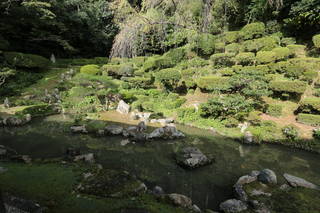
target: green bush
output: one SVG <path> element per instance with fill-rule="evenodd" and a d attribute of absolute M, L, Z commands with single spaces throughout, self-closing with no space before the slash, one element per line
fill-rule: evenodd
<path fill-rule="evenodd" d="M 182 123 L 186 123 L 193 122 L 199 119 L 199 115 L 200 114 L 196 113 L 195 108 L 179 108 L 177 112 L 178 120 L 178 121 Z"/>
<path fill-rule="evenodd" d="M 275 48 L 271 51 L 274 52 L 276 55 L 276 60 L 278 61 L 288 59 L 292 54 L 289 48 L 285 47 L 278 47 L 276 48 Z"/>
<path fill-rule="evenodd" d="M 121 58 L 115 57 L 110 59 L 109 64 L 115 65 L 119 65 L 123 63 L 126 63 L 130 60 L 127 58 Z"/>
<path fill-rule="evenodd" d="M 108 64 L 107 65 L 103 65 L 102 69 L 103 73 L 111 76 L 117 75 L 117 73 L 118 73 L 120 69 L 120 65 L 116 65 Z"/>
<path fill-rule="evenodd" d="M 320 34 L 313 36 L 312 40 L 316 48 L 320 48 Z"/>
<path fill-rule="evenodd" d="M 235 59 L 236 64 L 239 64 L 245 66 L 249 65 L 253 65 L 255 62 L 255 54 L 250 52 L 242 52 L 235 56 L 234 61 Z"/>
<path fill-rule="evenodd" d="M 314 129 L 313 132 L 313 136 L 314 138 L 319 140 L 320 138 L 320 129 Z"/>
<path fill-rule="evenodd" d="M 179 80 L 180 82 L 181 76 L 180 71 L 175 68 L 166 68 L 168 69 L 163 69 L 156 73 L 155 76 L 156 80 L 161 83 L 164 87 L 170 90 L 171 90 L 175 89 L 178 85 Z"/>
<path fill-rule="evenodd" d="M 201 55 L 208 56 L 214 53 L 215 49 L 215 38 L 213 35 L 205 33 L 204 33 L 202 34 L 201 34 L 196 37 L 194 45 L 193 50 L 197 52 Z"/>
<path fill-rule="evenodd" d="M 314 126 L 320 126 L 320 115 L 307 114 L 301 113 L 299 114 L 298 114 L 297 118 L 298 122 L 309 125 Z"/>
<path fill-rule="evenodd" d="M 267 109 L 267 113 L 272 116 L 277 117 L 278 117 L 282 115 L 282 111 L 283 109 L 282 105 L 278 104 L 269 104 Z"/>
<path fill-rule="evenodd" d="M 296 44 L 296 39 L 293 37 L 285 37 L 281 39 L 281 43 L 283 47 L 284 46 L 292 45 Z"/>
<path fill-rule="evenodd" d="M 265 64 L 275 62 L 276 58 L 276 53 L 275 53 L 272 51 L 259 51 L 256 56 L 256 59 L 259 64 Z"/>
<path fill-rule="evenodd" d="M 29 114 L 33 117 L 48 116 L 48 115 L 57 114 L 57 111 L 53 105 L 45 104 L 39 104 L 37 105 L 33 105 L 24 107 L 22 110 L 16 112 L 16 115 L 24 115 Z"/>
<path fill-rule="evenodd" d="M 217 54 L 213 54 L 210 58 L 210 59 L 215 67 L 232 66 L 234 63 L 232 59 L 235 55 L 234 53 L 215 53 Z"/>
<path fill-rule="evenodd" d="M 262 141 L 264 141 L 268 142 L 277 138 L 281 137 L 282 133 L 280 129 L 278 128 L 276 123 L 272 121 L 262 121 L 259 126 L 249 127 L 249 129 L 248 129 L 253 135 L 256 141 L 259 143 Z"/>
<path fill-rule="evenodd" d="M 215 43 L 215 53 L 224 53 L 225 52 L 225 48 L 226 44 L 223 42 L 219 42 Z"/>
<path fill-rule="evenodd" d="M 292 81 L 280 80 L 278 81 L 271 81 L 269 84 L 270 88 L 274 91 L 276 92 L 287 93 L 291 93 L 302 94 L 306 90 L 306 86 L 307 86 L 305 82 L 299 81 Z"/>
<path fill-rule="evenodd" d="M 236 43 L 232 43 L 225 46 L 225 51 L 228 53 L 234 53 L 236 54 L 242 51 L 242 46 L 240 44 Z"/>
<path fill-rule="evenodd" d="M 230 117 L 228 118 L 224 120 L 223 120 L 222 124 L 223 123 L 225 127 L 230 128 L 234 128 L 238 126 L 239 125 L 239 121 L 236 119 L 232 117 Z"/>
<path fill-rule="evenodd" d="M 232 68 L 224 68 L 222 69 L 221 69 L 217 72 L 219 73 L 223 76 L 231 76 L 235 73 L 234 72 Z"/>
<path fill-rule="evenodd" d="M 300 77 L 301 80 L 306 81 L 309 83 L 312 83 L 315 78 L 317 78 L 318 74 L 318 72 L 313 70 L 309 70 L 311 71 L 307 71 L 303 72 L 303 76 Z"/>
<path fill-rule="evenodd" d="M 247 99 L 243 96 L 236 94 L 231 94 L 231 95 L 216 97 L 209 99 L 207 103 L 205 103 L 200 106 L 201 112 L 201 116 L 208 117 L 210 117 L 222 119 L 226 119 L 232 117 L 237 119 L 240 120 L 247 116 L 248 113 L 253 110 L 253 103 L 251 100 Z"/>
<path fill-rule="evenodd" d="M 94 65 L 92 64 L 90 65 L 86 65 L 81 67 L 80 69 L 80 73 L 94 75 L 98 75 L 100 73 L 100 69 L 98 65 Z"/>
<path fill-rule="evenodd" d="M 299 111 L 306 113 L 319 114 L 320 112 L 320 98 L 316 97 L 308 97 L 306 98 L 305 98 L 300 102 Z"/>
<path fill-rule="evenodd" d="M 122 76 L 128 77 L 129 76 L 133 76 L 134 71 L 133 66 L 131 63 L 126 63 L 128 64 L 121 64 L 119 69 L 117 75 Z"/>
<path fill-rule="evenodd" d="M 265 51 L 269 51 L 279 46 L 279 38 L 274 36 L 267 36 L 265 37 L 264 37 L 252 40 L 248 40 L 244 42 L 243 43 L 243 49 L 248 52 L 256 52 L 261 50 Z"/>
<path fill-rule="evenodd" d="M 305 45 L 301 45 L 294 44 L 286 46 L 290 49 L 290 50 L 292 54 L 294 54 L 295 57 L 305 57 L 306 53 L 306 47 Z"/>
<path fill-rule="evenodd" d="M 265 27 L 264 23 L 260 22 L 258 22 L 254 23 L 248 24 L 243 27 L 240 32 L 241 37 L 245 40 L 252 39 L 263 36 L 265 33 Z"/>
<path fill-rule="evenodd" d="M 89 133 L 96 133 L 100 130 L 104 129 L 106 125 L 103 121 L 99 121 L 93 120 L 91 121 L 90 121 L 85 125 L 86 129 Z"/>
<path fill-rule="evenodd" d="M 151 78 L 139 77 L 135 77 L 133 78 L 128 78 L 127 80 L 131 88 L 141 88 L 145 89 L 149 88 L 153 86 L 153 80 Z"/>
<path fill-rule="evenodd" d="M 205 76 L 197 79 L 196 82 L 198 87 L 204 90 L 211 91 L 228 91 L 231 87 L 231 86 L 228 81 L 228 79 L 227 77 L 213 76 Z"/>
<path fill-rule="evenodd" d="M 224 37 L 227 44 L 235 43 L 239 41 L 240 37 L 240 32 L 238 31 L 227 31 L 229 32 L 225 32 Z"/>
<path fill-rule="evenodd" d="M 171 61 L 171 63 L 175 65 L 182 61 L 186 56 L 186 52 L 185 48 L 181 47 L 180 48 L 172 49 L 168 52 L 163 55 L 164 59 L 165 57 L 166 59 Z"/>
<path fill-rule="evenodd" d="M 288 125 L 282 128 L 283 135 L 284 134 L 286 137 L 287 138 L 291 140 L 294 140 L 298 138 L 298 131 L 296 126 L 292 125 Z"/>
<path fill-rule="evenodd" d="M 49 60 L 41 56 L 37 55 L 30 54 L 26 54 L 15 52 L 4 52 L 4 56 L 6 61 L 11 65 L 21 68 L 28 68 L 32 69 L 33 68 L 37 69 L 41 69 L 45 68 L 49 66 L 50 62 Z"/>
<path fill-rule="evenodd" d="M 154 57 L 149 57 L 144 64 L 142 69 L 146 72 L 155 71 L 157 71 L 161 69 L 169 68 L 173 66 L 175 66 L 174 65 L 169 57 L 165 57 L 153 56 Z"/>
<path fill-rule="evenodd" d="M 261 114 L 263 113 L 259 111 L 251 111 L 248 115 L 248 117 L 246 119 L 249 123 L 255 126 L 260 124 L 261 120 L 260 115 Z"/>

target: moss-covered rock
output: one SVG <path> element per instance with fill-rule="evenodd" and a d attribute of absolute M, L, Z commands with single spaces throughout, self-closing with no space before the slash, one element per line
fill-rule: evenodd
<path fill-rule="evenodd" d="M 245 40 L 257 38 L 263 36 L 265 33 L 265 27 L 264 23 L 260 22 L 258 22 L 254 23 L 248 24 L 243 27 L 240 32 L 241 38 L 243 38 Z"/>
<path fill-rule="evenodd" d="M 90 64 L 92 65 L 86 65 L 81 67 L 80 69 L 80 73 L 82 73 L 92 75 L 98 75 L 100 73 L 100 69 L 98 65 Z"/>
<path fill-rule="evenodd" d="M 41 56 L 32 54 L 27 54 L 16 52 L 5 52 L 4 55 L 6 62 L 13 66 L 19 67 L 20 68 L 37 69 L 41 69 L 45 68 L 49 66 L 50 62 L 49 60 Z"/>

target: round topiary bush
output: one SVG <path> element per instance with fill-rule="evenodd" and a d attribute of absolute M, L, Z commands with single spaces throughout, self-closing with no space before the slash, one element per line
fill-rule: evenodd
<path fill-rule="evenodd" d="M 89 65 L 86 65 L 81 67 L 80 69 L 80 73 L 88 74 L 92 75 L 96 75 L 100 73 L 100 70 L 98 65 L 94 65 L 93 64 Z"/>
<path fill-rule="evenodd" d="M 320 48 L 320 34 L 313 36 L 312 40 L 316 48 Z"/>
<path fill-rule="evenodd" d="M 275 53 L 272 51 L 259 51 L 256 56 L 257 62 L 260 64 L 265 64 L 275 62 L 276 58 L 276 53 Z"/>
<path fill-rule="evenodd" d="M 278 48 L 274 48 L 272 51 L 276 54 L 276 59 L 277 61 L 282 60 L 288 59 L 289 57 L 293 55 L 293 54 L 290 50 L 289 48 L 285 47 L 276 47 Z"/>
<path fill-rule="evenodd" d="M 240 33 L 242 38 L 246 40 L 255 38 L 260 37 L 265 34 L 265 27 L 264 23 L 260 22 L 256 22 L 256 23 L 247 24 L 242 28 Z"/>
<path fill-rule="evenodd" d="M 10 64 L 11 65 L 21 68 L 36 69 L 41 69 L 45 68 L 49 66 L 50 62 L 49 60 L 41 56 L 32 54 L 27 54 L 16 52 L 5 52 L 4 55 L 6 62 Z"/>
<path fill-rule="evenodd" d="M 255 60 L 255 54 L 251 52 L 242 52 L 244 53 L 239 53 L 239 54 L 235 56 L 235 60 L 236 64 L 244 65 L 245 66 L 254 64 Z"/>

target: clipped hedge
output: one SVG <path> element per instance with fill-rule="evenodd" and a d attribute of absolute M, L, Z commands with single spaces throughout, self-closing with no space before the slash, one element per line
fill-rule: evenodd
<path fill-rule="evenodd" d="M 180 72 L 178 69 L 174 68 L 166 68 L 168 69 L 163 69 L 156 73 L 155 75 L 155 79 L 159 82 L 165 87 L 168 89 L 175 89 L 178 85 L 179 80 L 180 82 L 181 76 Z"/>
<path fill-rule="evenodd" d="M 320 126 L 320 115 L 307 114 L 301 113 L 297 115 L 297 121 L 301 123 L 313 126 Z"/>
<path fill-rule="evenodd" d="M 238 31 L 228 31 L 227 33 L 226 31 L 224 35 L 225 41 L 228 45 L 229 44 L 238 42 L 240 38 L 240 32 Z"/>
<path fill-rule="evenodd" d="M 165 57 L 153 56 L 154 57 L 149 57 L 145 62 L 142 68 L 145 72 L 156 71 L 160 70 L 161 69 L 169 68 L 173 66 L 174 66 L 171 59 L 169 57 Z"/>
<path fill-rule="evenodd" d="M 203 76 L 205 77 L 201 77 L 196 80 L 197 86 L 202 89 L 209 91 L 228 91 L 231 87 L 231 86 L 228 81 L 228 79 L 227 77 L 213 76 Z"/>
<path fill-rule="evenodd" d="M 305 45 L 301 45 L 294 44 L 286 46 L 288 47 L 295 57 L 305 57 L 306 53 L 306 47 Z"/>
<path fill-rule="evenodd" d="M 47 116 L 50 115 L 59 113 L 59 112 L 54 105 L 46 104 L 37 104 L 39 105 L 35 105 L 27 106 L 20 110 L 15 113 L 17 115 L 24 115 L 29 114 L 33 117 Z"/>
<path fill-rule="evenodd" d="M 271 81 L 269 84 L 270 88 L 274 91 L 279 92 L 290 93 L 303 94 L 306 89 L 307 84 L 305 82 L 301 81 L 292 81 L 280 80 L 278 81 Z"/>
<path fill-rule="evenodd" d="M 208 56 L 214 53 L 215 49 L 215 38 L 213 35 L 206 33 L 201 33 L 203 34 L 199 34 L 195 39 L 195 41 L 193 46 L 193 50 L 197 52 L 201 55 Z"/>
<path fill-rule="evenodd" d="M 236 64 L 239 64 L 244 66 L 251 65 L 255 63 L 255 54 L 250 52 L 242 52 L 235 56 L 234 61 L 235 59 Z"/>
<path fill-rule="evenodd" d="M 138 77 L 134 77 L 132 78 L 128 78 L 127 80 L 131 88 L 141 88 L 145 89 L 153 87 L 153 82 L 152 78 Z"/>
<path fill-rule="evenodd" d="M 282 115 L 282 111 L 283 109 L 282 105 L 278 104 L 269 104 L 267 110 L 267 114 L 272 115 L 270 116 L 278 117 Z"/>
<path fill-rule="evenodd" d="M 49 60 L 41 56 L 32 54 L 27 54 L 16 52 L 4 52 L 4 56 L 6 61 L 10 64 L 17 67 L 22 68 L 30 68 L 41 69 L 45 68 L 49 66 L 50 62 Z"/>
<path fill-rule="evenodd" d="M 289 48 L 285 47 L 279 47 L 275 48 L 271 51 L 274 52 L 276 56 L 276 60 L 278 61 L 288 59 L 289 57 L 293 55 Z"/>
<path fill-rule="evenodd" d="M 169 61 L 171 60 L 171 63 L 175 65 L 182 61 L 186 56 L 186 52 L 185 48 L 182 47 L 180 48 L 173 49 L 163 55 L 164 58 Z"/>
<path fill-rule="evenodd" d="M 296 44 L 296 39 L 293 37 L 285 37 L 281 39 L 281 45 L 284 46 Z"/>
<path fill-rule="evenodd" d="M 240 44 L 236 43 L 232 43 L 225 46 L 225 51 L 228 53 L 234 53 L 236 54 L 242 51 L 242 46 Z"/>
<path fill-rule="evenodd" d="M 255 23 L 251 23 L 246 25 L 241 29 L 240 33 L 241 37 L 245 40 L 252 39 L 263 36 L 265 33 L 265 24 L 261 22 L 257 22 Z"/>
<path fill-rule="evenodd" d="M 308 98 L 304 98 L 301 102 L 299 108 L 302 112 L 306 112 L 310 113 L 311 112 L 316 113 L 320 113 L 320 98 L 316 97 L 306 97 Z"/>
<path fill-rule="evenodd" d="M 276 61 L 276 53 L 275 53 L 272 51 L 259 51 L 256 56 L 256 59 L 259 64 L 266 64 L 271 63 Z"/>
<path fill-rule="evenodd" d="M 102 72 L 103 70 L 104 74 L 112 76 L 117 74 L 119 72 L 120 66 L 121 65 L 117 65 L 107 64 L 108 65 L 104 65 L 102 68 Z"/>
<path fill-rule="evenodd" d="M 312 40 L 316 48 L 320 48 L 320 34 L 316 34 L 318 35 L 313 36 Z"/>
<path fill-rule="evenodd" d="M 252 40 L 248 40 L 244 42 L 243 43 L 243 49 L 248 52 L 256 52 L 261 50 L 265 51 L 269 51 L 279 46 L 279 38 L 275 36 L 267 36 L 265 37 L 264 37 Z"/>
<path fill-rule="evenodd" d="M 92 65 L 86 65 L 81 67 L 80 69 L 80 73 L 88 74 L 92 75 L 96 75 L 100 73 L 100 69 L 98 65 L 90 64 Z"/>
<path fill-rule="evenodd" d="M 217 54 L 213 54 L 210 58 L 211 61 L 215 67 L 232 66 L 234 64 L 233 59 L 233 57 L 236 55 L 233 53 L 215 53 Z"/>

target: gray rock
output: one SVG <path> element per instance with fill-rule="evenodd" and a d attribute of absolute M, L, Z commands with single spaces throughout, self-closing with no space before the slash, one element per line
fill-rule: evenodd
<path fill-rule="evenodd" d="M 282 184 L 279 189 L 285 191 L 291 190 L 290 189 L 291 187 L 287 184 Z"/>
<path fill-rule="evenodd" d="M 238 184 L 242 185 L 251 183 L 257 180 L 257 176 L 259 175 L 256 176 L 246 175 L 241 177 L 240 177 L 237 182 L 236 184 Z"/>
<path fill-rule="evenodd" d="M 194 147 L 185 147 L 178 151 L 175 155 L 177 163 L 182 166 L 185 167 L 192 169 L 207 165 L 211 163 L 212 161 L 199 150 L 198 148 Z"/>
<path fill-rule="evenodd" d="M 116 111 L 122 114 L 128 114 L 130 111 L 130 105 L 129 105 L 122 100 L 121 99 L 117 107 Z"/>
<path fill-rule="evenodd" d="M 302 187 L 312 189 L 320 190 L 320 187 L 310 182 L 306 181 L 307 180 L 288 174 L 286 173 L 283 175 L 286 180 L 291 187 Z"/>
<path fill-rule="evenodd" d="M 237 198 L 242 201 L 246 202 L 248 199 L 247 193 L 245 191 L 243 187 L 243 185 L 239 184 L 235 184 L 234 186 L 234 190 L 236 197 Z"/>
<path fill-rule="evenodd" d="M 277 177 L 274 171 L 273 171 L 269 169 L 265 169 L 259 172 L 261 173 L 258 176 L 258 181 L 259 181 L 266 184 L 277 184 Z"/>
<path fill-rule="evenodd" d="M 250 131 L 246 131 L 244 135 L 244 143 L 246 144 L 250 144 L 254 143 L 254 139 L 253 135 Z"/>
<path fill-rule="evenodd" d="M 89 153 L 87 154 L 79 155 L 74 157 L 74 161 L 76 162 L 81 161 L 89 163 L 95 163 L 94 155 L 93 153 Z"/>
<path fill-rule="evenodd" d="M 121 146 L 125 146 L 130 143 L 130 140 L 128 139 L 124 139 L 126 140 L 123 140 L 120 142 Z"/>
<path fill-rule="evenodd" d="M 263 192 L 262 190 L 258 190 L 254 189 L 250 194 L 252 196 L 264 196 L 271 197 L 272 194 L 270 193 Z"/>
<path fill-rule="evenodd" d="M 220 204 L 220 206 L 219 206 L 222 211 L 226 213 L 234 213 L 241 212 L 247 210 L 248 207 L 247 204 L 239 200 L 234 199 L 230 199 Z"/>
<path fill-rule="evenodd" d="M 165 126 L 165 127 L 158 128 L 156 129 L 147 136 L 147 139 L 173 139 L 182 138 L 186 136 L 181 132 L 176 129 L 176 127 L 169 126 Z"/>
<path fill-rule="evenodd" d="M 123 134 L 124 128 L 120 126 L 114 125 L 109 125 L 105 127 L 105 134 L 118 135 L 119 135 Z"/>
<path fill-rule="evenodd" d="M 139 193 L 144 193 L 148 190 L 146 185 L 143 183 L 141 183 L 134 191 L 134 192 Z"/>
<path fill-rule="evenodd" d="M 147 128 L 145 123 L 146 122 L 142 121 L 140 122 L 139 122 L 138 126 L 136 127 L 138 127 L 137 131 L 142 132 L 146 131 Z"/>
<path fill-rule="evenodd" d="M 197 205 L 193 204 L 192 209 L 193 212 L 201 213 L 202 211 L 201 210 Z"/>
<path fill-rule="evenodd" d="M 192 200 L 188 197 L 184 195 L 174 193 L 172 194 L 168 194 L 167 196 L 172 202 L 174 204 L 178 206 L 180 206 L 186 208 L 192 208 Z"/>
<path fill-rule="evenodd" d="M 164 194 L 164 190 L 159 186 L 155 186 L 152 191 L 153 194 L 158 195 L 163 195 Z"/>
<path fill-rule="evenodd" d="M 10 108 L 10 102 L 8 98 L 6 97 L 4 101 L 4 107 L 6 108 Z"/>
<path fill-rule="evenodd" d="M 83 125 L 81 126 L 74 126 L 70 127 L 71 132 L 74 133 L 84 133 L 85 134 L 89 132 L 87 131 L 85 126 Z"/>

